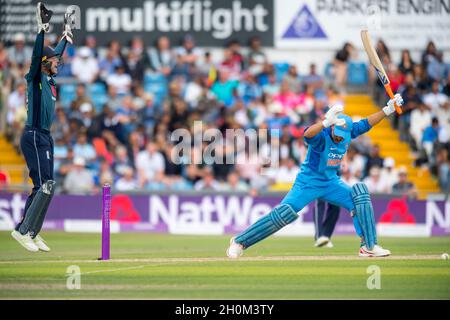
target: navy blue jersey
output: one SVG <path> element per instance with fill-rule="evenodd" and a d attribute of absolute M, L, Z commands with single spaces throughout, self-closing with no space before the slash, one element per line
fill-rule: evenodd
<path fill-rule="evenodd" d="M 46 73 L 41 71 L 41 64 L 43 56 L 44 35 L 44 31 L 41 31 L 37 36 L 34 45 L 30 69 L 25 78 L 27 82 L 27 118 L 26 125 L 33 128 L 42 129 L 50 131 L 54 116 L 56 97 L 56 83 L 54 77 Z M 66 46 L 67 42 L 64 37 L 64 39 L 60 41 L 55 50 L 56 55 L 60 58 L 62 55 Z"/>

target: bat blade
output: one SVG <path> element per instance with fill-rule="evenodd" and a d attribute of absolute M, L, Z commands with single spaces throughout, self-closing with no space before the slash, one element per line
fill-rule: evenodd
<path fill-rule="evenodd" d="M 386 73 L 378 55 L 376 52 L 375 48 L 372 44 L 368 31 L 369 30 L 361 30 L 361 37 L 363 45 L 368 56 L 370 62 L 375 69 L 378 77 L 384 86 L 386 91 L 391 99 L 394 98 L 394 93 L 393 93 L 390 85 L 390 81 Z M 402 114 L 401 108 L 395 104 L 395 107 L 398 114 Z"/>
<path fill-rule="evenodd" d="M 361 33 L 361 37 L 363 45 L 367 54 L 369 58 L 370 62 L 375 69 L 379 78 L 383 84 L 384 85 L 388 84 L 390 83 L 389 79 L 379 58 L 369 36 L 368 31 L 369 30 L 362 30 Z"/>

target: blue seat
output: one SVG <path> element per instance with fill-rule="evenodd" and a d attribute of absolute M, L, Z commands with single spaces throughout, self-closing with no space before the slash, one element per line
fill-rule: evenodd
<path fill-rule="evenodd" d="M 154 83 L 156 84 L 144 84 L 144 90 L 153 94 L 156 94 L 167 93 L 167 85 L 163 84 L 158 84 Z"/>
<path fill-rule="evenodd" d="M 145 84 L 162 83 L 166 83 L 167 81 L 166 77 L 163 74 L 159 73 L 146 73 L 144 77 L 144 82 Z"/>
<path fill-rule="evenodd" d="M 91 99 L 94 105 L 96 112 L 100 112 L 103 108 L 104 104 L 108 102 L 108 96 L 105 92 L 105 94 L 102 94 L 98 93 L 100 94 L 95 94 L 90 96 Z"/>
<path fill-rule="evenodd" d="M 348 84 L 353 85 L 366 85 L 368 82 L 368 72 L 366 64 L 361 62 L 351 62 L 348 64 L 347 79 Z"/>
<path fill-rule="evenodd" d="M 280 63 L 275 63 L 273 64 L 275 71 L 277 82 L 281 82 L 282 79 L 284 75 L 288 72 L 290 65 L 289 63 L 283 62 L 278 62 Z"/>
<path fill-rule="evenodd" d="M 60 102 L 63 108 L 69 108 L 70 104 L 76 97 L 76 84 L 62 84 L 60 87 L 59 96 L 60 94 Z"/>
<path fill-rule="evenodd" d="M 105 84 L 101 83 L 92 83 L 87 86 L 87 92 L 89 96 L 100 94 L 104 95 L 107 92 Z"/>

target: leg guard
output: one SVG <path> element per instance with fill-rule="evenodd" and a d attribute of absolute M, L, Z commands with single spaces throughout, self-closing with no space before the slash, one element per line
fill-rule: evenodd
<path fill-rule="evenodd" d="M 49 180 L 44 183 L 36 194 L 30 206 L 27 211 L 24 219 L 19 228 L 19 232 L 23 235 L 29 232 L 33 238 L 38 234 L 42 226 L 46 213 L 54 192 L 55 181 Z"/>
<path fill-rule="evenodd" d="M 295 221 L 298 217 L 297 213 L 287 204 L 281 204 L 273 209 L 269 214 L 263 217 L 256 222 L 252 225 L 245 231 L 236 237 L 235 241 L 240 244 L 247 248 L 271 235 L 285 226 Z"/>
<path fill-rule="evenodd" d="M 361 183 L 356 183 L 352 188 L 352 196 L 354 203 L 355 207 L 354 212 L 357 218 L 357 220 L 354 219 L 354 223 L 359 222 L 361 232 L 363 236 L 366 246 L 370 251 L 377 242 L 376 229 L 376 225 L 374 217 L 374 213 L 369 193 L 367 188 L 365 184 Z"/>

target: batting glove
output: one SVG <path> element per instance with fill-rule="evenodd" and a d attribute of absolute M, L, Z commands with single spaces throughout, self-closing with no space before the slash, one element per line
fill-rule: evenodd
<path fill-rule="evenodd" d="M 49 32 L 50 29 L 49 24 L 51 18 L 53 14 L 53 11 L 46 9 L 43 3 L 38 1 L 36 13 L 36 18 L 38 26 L 38 34 L 42 31 L 47 32 Z"/>
<path fill-rule="evenodd" d="M 387 106 L 386 106 L 382 109 L 386 116 L 388 116 L 395 112 L 395 105 L 396 103 L 398 107 L 402 106 L 404 102 L 402 97 L 400 94 L 396 94 L 393 99 L 391 99 L 387 102 Z"/>
<path fill-rule="evenodd" d="M 342 125 L 345 120 L 343 119 L 337 119 L 338 115 L 342 113 L 344 109 L 342 105 L 338 104 L 331 107 L 325 115 L 325 119 L 321 122 L 325 128 L 331 127 L 330 126 L 335 124 L 340 125 Z"/>

